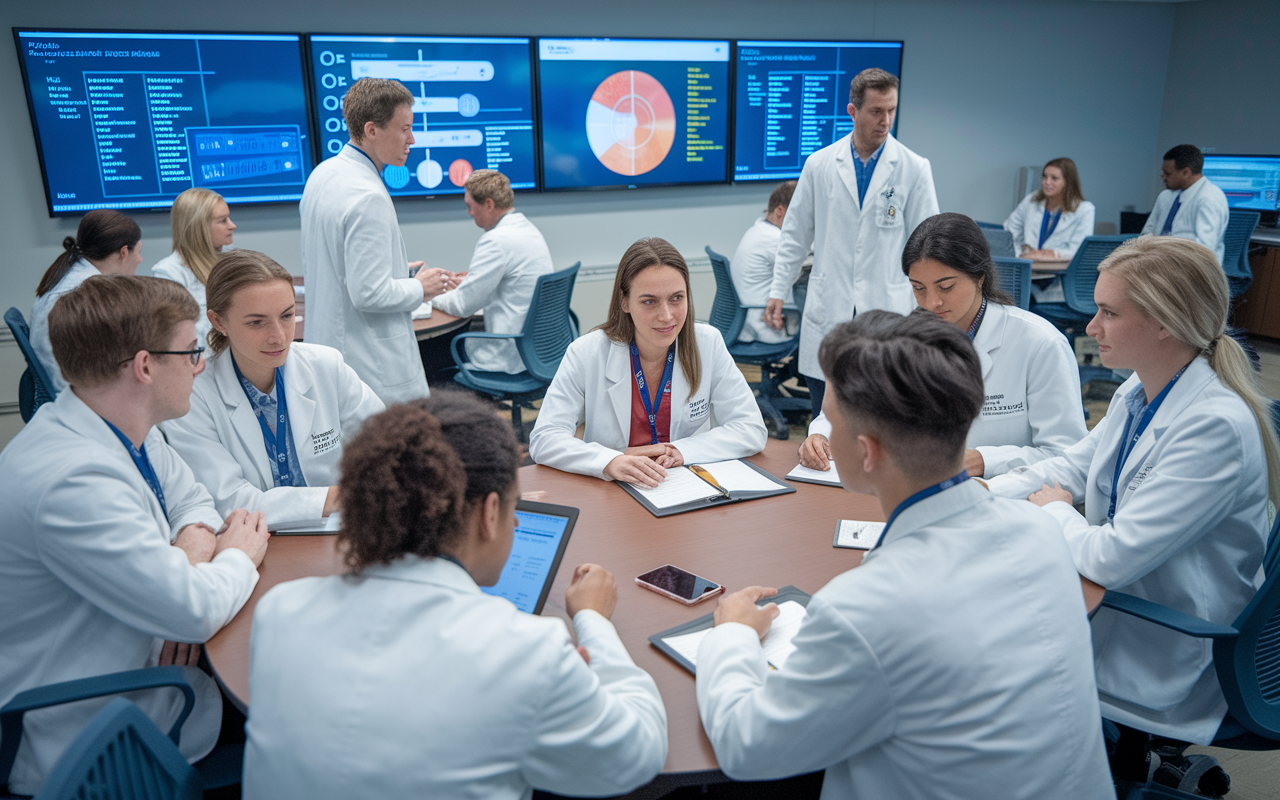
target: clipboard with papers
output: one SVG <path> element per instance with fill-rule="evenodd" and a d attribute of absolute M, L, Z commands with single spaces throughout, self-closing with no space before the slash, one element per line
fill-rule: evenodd
<path fill-rule="evenodd" d="M 667 476 L 659 486 L 651 488 L 625 482 L 618 483 L 654 516 L 659 518 L 715 506 L 795 492 L 795 488 L 780 480 L 761 468 L 743 459 L 689 465 L 668 469 Z"/>
<path fill-rule="evenodd" d="M 780 613 L 761 642 L 766 659 L 771 669 L 776 670 L 783 668 L 786 660 L 794 650 L 792 641 L 807 613 L 807 609 L 811 596 L 795 587 L 788 585 L 780 589 L 777 595 L 757 601 L 762 606 L 772 602 L 778 604 Z M 665 654 L 691 673 L 696 674 L 696 659 L 698 647 L 705 636 L 714 626 L 714 614 L 709 614 L 689 622 L 648 637 L 651 645 Z"/>

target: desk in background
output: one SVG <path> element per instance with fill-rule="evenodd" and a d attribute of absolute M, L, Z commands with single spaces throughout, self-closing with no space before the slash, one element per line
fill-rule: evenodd
<path fill-rule="evenodd" d="M 1233 325 L 1243 328 L 1252 334 L 1280 339 L 1280 230 L 1257 228 L 1250 240 L 1251 249 L 1261 246 L 1261 250 L 1250 254 L 1249 261 L 1254 280 L 1249 288 L 1238 300 L 1234 308 L 1231 321 Z"/>

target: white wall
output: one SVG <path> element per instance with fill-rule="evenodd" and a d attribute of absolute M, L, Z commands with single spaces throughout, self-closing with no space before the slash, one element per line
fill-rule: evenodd
<path fill-rule="evenodd" d="M 1098 207 L 1099 221 L 1115 221 L 1122 206 L 1149 204 L 1151 173 L 1155 170 L 1175 10 L 1172 4 L 1078 0 L 971 0 L 793 0 L 784 4 L 762 0 L 650 0 L 642 16 L 564 0 L 490 0 L 484 5 L 365 0 L 357 4 L 335 0 L 224 0 L 216 5 L 153 0 L 126 0 L 113 4 L 84 0 L 60 0 L 55 4 L 0 4 L 0 26 L 229 30 L 759 38 L 898 38 L 905 42 L 899 134 L 904 143 L 932 160 L 941 208 L 999 222 L 1013 208 L 1015 168 L 1067 154 L 1079 163 L 1086 194 Z M 580 260 L 587 266 L 615 263 L 630 242 L 644 235 L 663 235 L 689 256 L 701 255 L 704 244 L 728 253 L 763 205 L 771 185 L 748 185 L 521 196 L 516 204 L 542 228 L 559 267 Z M 12 36 L 0 40 L 0 104 L 11 110 L 0 119 L 0 213 L 7 231 L 6 257 L 0 270 L 0 309 L 16 305 L 26 314 L 39 278 L 77 222 L 48 215 Z M 410 255 L 438 266 L 462 268 L 479 234 L 458 200 L 406 200 L 397 204 Z M 285 205 L 235 209 L 236 245 L 266 252 L 300 274 L 297 207 Z M 138 214 L 144 235 L 144 265 L 151 265 L 170 250 L 167 214 Z M 583 322 L 601 318 L 606 293 L 582 284 L 574 300 Z M 12 409 L 19 374 L 0 361 L 0 413 Z M 709 282 L 701 278 L 694 289 L 700 315 L 710 308 Z"/>

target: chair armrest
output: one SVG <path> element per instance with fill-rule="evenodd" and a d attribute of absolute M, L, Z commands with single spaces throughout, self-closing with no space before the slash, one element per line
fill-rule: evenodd
<path fill-rule="evenodd" d="M 183 709 L 168 734 L 175 745 L 179 744 L 181 728 L 191 712 L 195 702 L 195 693 L 186 677 L 186 670 L 199 671 L 194 667 L 165 666 L 145 668 L 74 680 L 41 686 L 19 693 L 0 710 L 0 785 L 6 783 L 20 744 L 23 718 L 28 711 L 106 695 L 116 694 L 143 689 L 172 686 L 182 690 L 184 701 Z"/>
<path fill-rule="evenodd" d="M 1113 609 L 1194 637 L 1214 639 L 1235 637 L 1240 634 L 1236 629 L 1207 621 L 1172 609 L 1157 603 L 1139 597 L 1108 590 L 1101 601 L 1101 606 Z"/>
<path fill-rule="evenodd" d="M 467 361 L 463 352 L 461 342 L 466 339 L 472 338 L 477 339 L 505 339 L 516 340 L 523 337 L 524 333 L 500 333 L 478 332 L 465 332 L 454 337 L 450 344 L 451 353 L 456 365 L 462 370 Z"/>

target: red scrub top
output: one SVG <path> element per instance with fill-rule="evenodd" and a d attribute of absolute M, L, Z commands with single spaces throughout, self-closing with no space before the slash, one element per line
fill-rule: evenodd
<path fill-rule="evenodd" d="M 631 422 L 628 446 L 646 446 L 652 444 L 652 437 L 647 414 L 634 378 L 632 381 Z M 659 443 L 666 443 L 670 441 L 670 415 L 671 404 L 670 385 L 668 385 L 665 394 L 661 396 L 661 404 L 657 411 L 655 423 L 657 428 Z"/>

